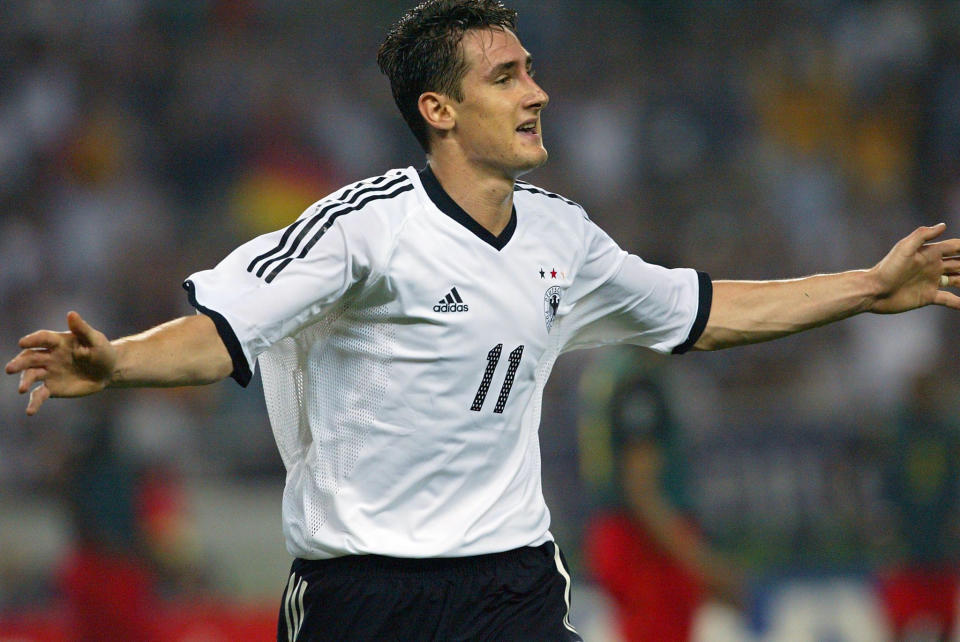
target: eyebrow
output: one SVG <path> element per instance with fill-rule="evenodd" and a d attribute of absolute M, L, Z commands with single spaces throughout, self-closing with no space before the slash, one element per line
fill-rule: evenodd
<path fill-rule="evenodd" d="M 495 66 L 488 75 L 489 78 L 493 78 L 505 72 L 511 71 L 517 67 L 517 60 L 506 61 Z M 532 57 L 529 53 L 524 60 L 527 68 L 532 67 Z"/>

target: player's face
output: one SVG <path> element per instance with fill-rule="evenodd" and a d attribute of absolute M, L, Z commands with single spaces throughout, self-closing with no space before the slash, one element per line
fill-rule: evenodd
<path fill-rule="evenodd" d="M 462 82 L 463 101 L 455 104 L 457 113 L 455 131 L 468 161 L 514 178 L 544 164 L 548 155 L 543 145 L 540 114 L 550 98 L 533 79 L 531 56 L 522 46 L 515 34 L 508 30 L 485 29 L 466 32 L 461 42 L 468 69 Z"/>

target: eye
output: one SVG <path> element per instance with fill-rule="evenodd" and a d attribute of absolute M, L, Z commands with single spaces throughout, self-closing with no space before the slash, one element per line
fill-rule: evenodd
<path fill-rule="evenodd" d="M 497 77 L 495 81 L 494 80 L 495 84 L 504 84 L 510 79 L 510 75 L 503 75 L 498 77 Z"/>
<path fill-rule="evenodd" d="M 527 69 L 527 75 L 532 78 L 536 77 L 536 70 L 532 67 Z"/>

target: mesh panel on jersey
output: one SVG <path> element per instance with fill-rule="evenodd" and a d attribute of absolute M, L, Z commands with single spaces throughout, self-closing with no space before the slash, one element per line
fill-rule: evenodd
<path fill-rule="evenodd" d="M 288 337 L 275 344 L 269 351 L 261 354 L 258 358 L 263 384 L 265 401 L 271 425 L 280 455 L 286 469 L 290 470 L 295 461 L 302 459 L 303 441 L 300 436 L 309 435 L 309 426 L 302 416 L 303 402 L 303 373 L 299 366 L 299 357 L 296 339 Z"/>
<path fill-rule="evenodd" d="M 525 473 L 529 479 L 541 480 L 541 458 L 539 442 L 539 430 L 541 418 L 543 393 L 554 364 L 559 356 L 561 343 L 559 338 L 561 334 L 558 323 L 557 332 L 552 334 L 550 342 L 542 355 L 539 363 L 535 372 L 535 389 L 532 409 L 533 419 L 532 423 L 537 428 L 529 432 L 530 444 L 526 451 L 524 466 L 529 472 Z"/>
<path fill-rule="evenodd" d="M 384 322 L 388 314 L 386 305 L 361 311 L 339 308 L 324 319 L 275 345 L 261 360 L 267 406 L 281 456 L 288 470 L 296 463 L 307 466 L 310 475 L 297 477 L 304 486 L 300 488 L 306 525 L 311 532 L 316 532 L 329 517 L 333 499 L 353 470 L 390 381 L 389 372 L 392 361 L 393 325 Z"/>

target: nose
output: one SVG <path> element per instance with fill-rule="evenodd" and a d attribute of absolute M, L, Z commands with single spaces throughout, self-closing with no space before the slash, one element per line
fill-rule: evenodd
<path fill-rule="evenodd" d="M 525 107 L 539 111 L 546 107 L 549 102 L 549 96 L 532 77 L 528 76 L 528 81 L 530 85 L 531 92 Z"/>

